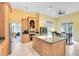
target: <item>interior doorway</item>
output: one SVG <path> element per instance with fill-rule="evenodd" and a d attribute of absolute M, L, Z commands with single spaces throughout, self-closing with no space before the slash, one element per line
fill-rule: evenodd
<path fill-rule="evenodd" d="M 71 45 L 72 44 L 74 43 L 72 42 L 73 36 L 73 23 L 71 22 L 67 23 L 62 23 L 61 30 L 61 32 L 65 32 L 66 33 L 66 37 L 67 39 L 66 40 L 67 44 Z"/>
<path fill-rule="evenodd" d="M 22 34 L 21 28 L 21 24 L 16 23 L 12 23 L 12 38 L 15 38 L 17 40 L 15 41 L 21 40 Z"/>
<path fill-rule="evenodd" d="M 14 52 L 13 51 L 16 49 L 16 45 L 19 45 L 17 44 L 21 43 L 22 35 L 21 24 L 14 23 L 10 23 L 9 26 L 9 52 L 10 54 Z M 19 46 L 17 46 L 17 47 L 18 47 Z"/>

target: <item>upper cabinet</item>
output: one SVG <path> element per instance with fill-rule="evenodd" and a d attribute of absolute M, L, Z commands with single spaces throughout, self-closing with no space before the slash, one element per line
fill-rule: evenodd
<path fill-rule="evenodd" d="M 7 25 L 9 20 L 9 16 L 11 9 L 10 11 L 11 8 L 9 3 L 1 2 L 0 5 L 0 37 L 4 37 L 5 35 L 5 28 L 7 30 L 6 26 L 9 26 Z"/>
<path fill-rule="evenodd" d="M 1 54 L 0 55 L 4 55 L 2 56 L 6 55 L 5 56 L 9 54 L 9 21 L 10 17 L 11 9 L 10 3 L 4 2 L 0 2 L 0 42 L 1 40 L 0 44 L 1 48 L 0 46 L 1 50 Z"/>
<path fill-rule="evenodd" d="M 32 17 L 28 17 L 27 20 L 29 20 L 29 29 L 35 29 L 36 25 L 35 27 L 36 23 L 35 25 L 36 19 Z"/>
<path fill-rule="evenodd" d="M 29 21 L 29 29 L 32 29 L 30 28 L 35 29 L 35 32 L 39 32 L 39 19 L 33 17 L 29 17 L 27 18 Z"/>
<path fill-rule="evenodd" d="M 39 20 L 36 18 L 32 17 L 28 17 L 25 19 L 26 18 L 22 19 L 22 29 L 24 30 L 35 29 L 35 32 L 39 32 Z"/>
<path fill-rule="evenodd" d="M 28 24 L 29 21 L 28 20 L 24 18 L 23 20 L 22 18 L 22 30 L 28 30 L 29 28 L 29 22 Z"/>
<path fill-rule="evenodd" d="M 4 18 L 5 16 L 4 11 L 5 13 L 4 8 L 4 7 L 1 3 L 0 6 L 0 37 L 4 37 L 5 33 L 4 35 L 5 30 L 4 32 L 5 26 L 4 22 L 5 22 Z"/>

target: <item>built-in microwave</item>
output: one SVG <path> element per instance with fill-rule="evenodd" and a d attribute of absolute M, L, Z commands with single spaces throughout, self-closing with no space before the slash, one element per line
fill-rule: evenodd
<path fill-rule="evenodd" d="M 29 29 L 29 34 L 35 34 L 35 29 Z"/>

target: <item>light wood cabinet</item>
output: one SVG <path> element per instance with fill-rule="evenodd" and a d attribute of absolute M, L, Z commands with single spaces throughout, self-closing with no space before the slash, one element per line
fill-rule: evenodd
<path fill-rule="evenodd" d="M 28 30 L 29 28 L 29 21 L 26 19 L 22 19 L 22 30 Z"/>
<path fill-rule="evenodd" d="M 40 54 L 44 56 L 45 55 L 46 56 L 50 56 L 50 44 L 47 44 L 47 42 L 42 42 L 43 46 L 42 44 L 42 54 Z"/>
<path fill-rule="evenodd" d="M 30 41 L 29 35 L 27 34 L 23 34 L 22 39 L 23 44 L 24 43 Z"/>
<path fill-rule="evenodd" d="M 58 55 L 64 56 L 66 53 L 66 45 L 64 41 L 59 41 L 59 42 L 54 44 L 51 46 L 53 50 L 50 50 L 53 52 L 53 56 L 54 55 L 57 56 L 55 55 L 60 56 Z M 51 54 L 52 54 L 52 53 L 51 52 Z"/>
<path fill-rule="evenodd" d="M 22 42 L 24 43 L 30 41 L 29 33 L 25 33 L 28 32 L 29 28 L 29 23 L 28 19 L 22 19 L 22 33 L 23 31 L 22 38 Z"/>
<path fill-rule="evenodd" d="M 2 4 L 0 4 L 0 37 L 4 37 L 5 35 L 4 31 L 5 32 L 4 28 L 5 30 L 5 25 L 4 21 L 5 23 L 4 14 L 4 6 L 3 8 Z"/>
<path fill-rule="evenodd" d="M 34 21 L 35 31 L 35 32 L 39 32 L 39 19 L 34 17 L 30 17 L 30 15 L 27 19 L 29 22 L 29 30 L 30 28 L 30 20 L 33 20 Z"/>
<path fill-rule="evenodd" d="M 61 40 L 53 43 L 49 43 L 39 38 L 35 37 L 33 37 L 33 48 L 42 56 L 64 56 L 66 53 L 66 40 Z"/>
<path fill-rule="evenodd" d="M 0 43 L 1 48 L 0 46 L 1 49 L 1 55 L 5 56 L 9 54 L 9 18 L 11 11 L 10 7 L 11 9 L 11 7 L 9 3 L 5 2 L 1 2 L 0 5 L 0 37 L 3 37 L 5 39 L 1 42 Z"/>
<path fill-rule="evenodd" d="M 29 16 L 29 17 L 22 19 L 22 32 L 27 31 L 29 32 L 28 34 L 23 34 L 22 37 L 22 42 L 25 42 L 30 41 L 30 37 L 31 35 L 30 34 L 29 29 L 31 29 L 31 26 L 35 28 L 33 28 L 34 30 L 34 32 L 39 32 L 39 19 L 32 17 Z M 34 23 L 34 24 L 32 23 L 31 25 L 30 23 L 31 19 Z M 32 37 L 33 37 L 33 36 L 32 35 Z"/>
<path fill-rule="evenodd" d="M 39 20 L 36 20 L 35 24 L 35 28 L 36 32 L 39 32 Z"/>

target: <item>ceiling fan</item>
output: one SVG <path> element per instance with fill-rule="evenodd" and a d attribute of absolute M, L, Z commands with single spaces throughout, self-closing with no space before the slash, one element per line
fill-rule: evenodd
<path fill-rule="evenodd" d="M 66 13 L 66 11 L 60 10 L 58 10 L 57 14 L 62 15 Z"/>

